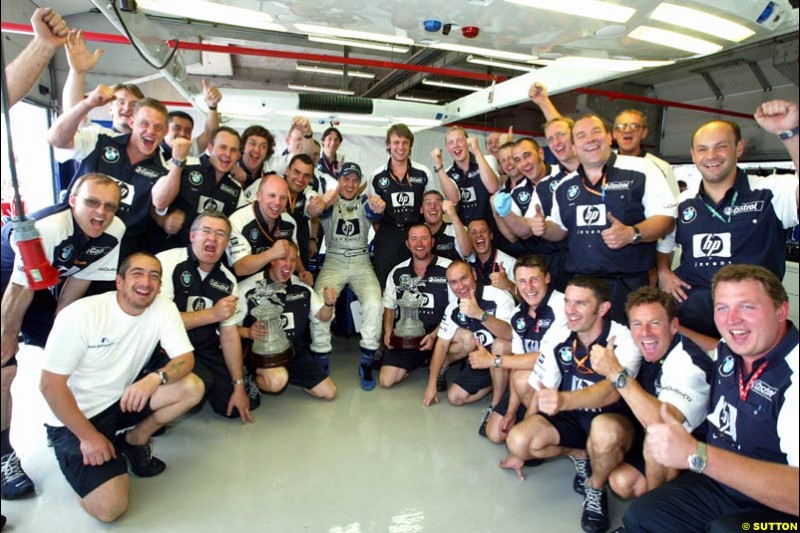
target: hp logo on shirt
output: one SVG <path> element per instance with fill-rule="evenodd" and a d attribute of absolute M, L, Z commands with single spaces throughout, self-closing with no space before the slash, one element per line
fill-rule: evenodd
<path fill-rule="evenodd" d="M 606 205 L 589 205 L 587 206 L 577 206 L 577 226 L 604 226 L 606 222 Z"/>
<path fill-rule="evenodd" d="M 722 233 L 720 234 L 697 234 L 693 236 L 693 254 L 695 258 L 706 257 L 712 257 L 731 258 L 731 233 Z"/>

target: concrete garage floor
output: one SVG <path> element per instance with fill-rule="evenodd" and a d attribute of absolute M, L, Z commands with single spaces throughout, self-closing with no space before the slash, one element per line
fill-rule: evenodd
<path fill-rule="evenodd" d="M 519 481 L 512 472 L 497 467 L 506 450 L 477 435 L 481 413 L 489 399 L 459 409 L 448 404 L 443 394 L 438 395 L 443 403 L 426 409 L 421 404 L 428 371 L 419 370 L 395 390 L 361 391 L 357 380 L 358 345 L 355 339 L 335 338 L 331 372 L 338 387 L 338 397 L 330 404 L 311 398 L 299 389 L 291 387 L 279 396 L 263 396 L 261 407 L 253 413 L 257 423 L 246 426 L 220 418 L 207 406 L 156 438 L 155 454 L 169 465 L 163 475 L 148 479 L 132 478 L 132 500 L 128 512 L 115 524 L 105 525 L 84 514 L 60 471 L 51 448 L 46 447 L 42 418 L 43 400 L 37 389 L 42 351 L 25 347 L 18 357 L 20 368 L 14 387 L 15 400 L 12 439 L 26 470 L 37 485 L 36 496 L 16 501 L 2 501 L 2 511 L 10 520 L 4 531 L 17 533 L 125 531 L 202 532 L 248 531 L 357 533 L 364 532 L 415 533 L 424 532 L 580 532 L 581 497 L 572 491 L 573 464 L 565 457 L 526 471 L 526 481 Z M 625 504 L 611 497 L 612 529 L 619 525 Z"/>

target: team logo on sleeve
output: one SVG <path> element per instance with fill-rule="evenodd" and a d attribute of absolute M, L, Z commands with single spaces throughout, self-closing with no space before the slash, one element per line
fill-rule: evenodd
<path fill-rule="evenodd" d="M 526 327 L 526 321 L 523 317 L 519 317 L 515 322 L 515 329 L 520 332 L 524 331 Z"/>
<path fill-rule="evenodd" d="M 600 205 L 581 205 L 577 206 L 577 224 L 579 227 L 584 226 L 604 226 L 606 223 L 606 206 L 602 204 Z"/>
<path fill-rule="evenodd" d="M 378 186 L 383 189 L 384 189 L 388 188 L 390 184 L 390 180 L 388 177 L 384 176 L 378 179 Z"/>
<path fill-rule="evenodd" d="M 713 257 L 730 258 L 732 254 L 731 249 L 731 234 L 727 232 L 725 233 L 715 234 L 707 233 L 695 234 L 693 237 L 693 254 L 695 258 L 707 257 L 708 258 Z"/>
<path fill-rule="evenodd" d="M 187 312 L 194 312 L 212 308 L 214 303 L 208 298 L 204 297 L 198 297 L 192 296 L 187 299 Z"/>
<path fill-rule="evenodd" d="M 69 244 L 61 251 L 60 256 L 60 260 L 64 261 L 68 260 L 72 255 L 74 251 L 74 245 L 70 244 Z"/>
<path fill-rule="evenodd" d="M 186 287 L 188 287 L 191 285 L 192 281 L 192 276 L 191 272 L 187 271 L 183 271 L 180 276 L 180 283 Z"/>
<path fill-rule="evenodd" d="M 252 242 L 256 242 L 258 239 L 259 233 L 257 228 L 253 228 L 250 232 L 249 239 Z"/>
<path fill-rule="evenodd" d="M 568 346 L 564 346 L 558 351 L 559 359 L 563 364 L 568 365 L 572 363 L 573 357 L 572 348 Z"/>
<path fill-rule="evenodd" d="M 102 156 L 105 161 L 109 163 L 114 163 L 118 162 L 120 158 L 120 154 L 117 148 L 113 147 L 114 146 L 109 146 L 104 149 Z"/>
<path fill-rule="evenodd" d="M 199 171 L 195 170 L 190 173 L 188 177 L 190 183 L 195 186 L 198 186 L 202 184 L 204 179 L 203 174 Z"/>
<path fill-rule="evenodd" d="M 685 223 L 689 223 L 696 219 L 697 213 L 696 209 L 692 206 L 689 206 L 682 211 L 681 216 L 681 221 Z"/>
<path fill-rule="evenodd" d="M 574 184 L 569 187 L 567 191 L 567 195 L 569 200 L 574 200 L 579 194 L 579 188 L 577 184 Z"/>
<path fill-rule="evenodd" d="M 728 355 L 722 363 L 719 369 L 719 372 L 722 377 L 727 377 L 731 375 L 735 367 L 735 363 L 734 359 L 732 355 Z"/>
<path fill-rule="evenodd" d="M 553 180 L 549 185 L 549 189 L 551 193 L 555 191 L 559 183 L 559 181 L 557 181 Z"/>

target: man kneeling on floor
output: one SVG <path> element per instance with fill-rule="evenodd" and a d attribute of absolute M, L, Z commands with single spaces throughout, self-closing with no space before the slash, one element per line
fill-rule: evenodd
<path fill-rule="evenodd" d="M 182 415 L 201 400 L 204 391 L 202 381 L 191 373 L 194 363 L 193 350 L 176 307 L 169 299 L 159 294 L 162 272 L 160 262 L 149 253 L 136 253 L 121 262 L 116 280 L 117 291 L 81 299 L 59 314 L 46 344 L 40 388 L 51 410 L 46 419 L 48 436 L 53 441 L 56 457 L 67 480 L 80 497 L 80 503 L 89 514 L 104 522 L 114 521 L 126 511 L 131 491 L 126 462 L 136 476 L 148 477 L 160 474 L 167 466 L 151 454 L 150 436 L 158 429 Z M 145 367 L 158 342 L 171 359 L 166 366 L 149 371 Z M 117 435 L 118 430 L 130 427 L 129 431 Z"/>
<path fill-rule="evenodd" d="M 429 381 L 424 394 L 423 405 L 428 406 L 438 402 L 437 390 L 442 386 L 436 382 L 443 380 L 448 365 L 468 357 L 469 353 L 482 346 L 495 355 L 510 352 L 512 332 L 510 322 L 515 306 L 514 299 L 508 292 L 478 283 L 475 272 L 468 263 L 459 260 L 451 263 L 446 272 L 447 282 L 456 299 L 450 303 L 445 311 L 430 364 Z M 474 369 L 468 365 L 447 390 L 448 402 L 457 406 L 477 401 L 492 392 L 494 372 L 494 384 L 499 390 L 494 394 L 498 401 L 508 383 L 502 368 Z"/>
<path fill-rule="evenodd" d="M 288 383 L 299 386 L 313 397 L 326 400 L 334 400 L 337 391 L 333 380 L 327 374 L 321 362 L 312 357 L 308 340 L 310 325 L 313 321 L 329 322 L 333 317 L 333 311 L 337 298 L 336 290 L 324 286 L 321 292 L 322 298 L 310 287 L 292 275 L 297 266 L 299 253 L 296 243 L 289 241 L 282 241 L 287 243 L 288 253 L 286 257 L 272 260 L 268 269 L 245 279 L 239 286 L 240 295 L 237 312 L 243 321 L 239 329 L 241 339 L 266 340 L 269 333 L 265 323 L 254 318 L 251 313 L 256 304 L 253 298 L 258 282 L 265 279 L 270 284 L 282 281 L 285 291 L 277 293 L 275 297 L 283 308 L 281 316 L 281 326 L 292 346 L 293 356 L 285 365 L 268 368 L 259 368 L 254 364 L 249 365 L 258 389 L 264 392 L 277 393 L 284 389 Z"/>
<path fill-rule="evenodd" d="M 530 459 L 545 459 L 567 454 L 575 463 L 576 473 L 572 489 L 585 496 L 581 524 L 585 532 L 605 532 L 609 526 L 606 482 L 611 471 L 618 463 L 618 459 L 633 445 L 633 426 L 613 385 L 591 367 L 590 354 L 594 346 L 612 345 L 630 376 L 636 375 L 642 359 L 626 327 L 607 318 L 611 305 L 611 295 L 607 285 L 600 279 L 587 276 L 575 276 L 568 283 L 565 293 L 566 326 L 556 324 L 548 330 L 541 342 L 541 354 L 528 381 L 536 390 L 528 407 L 525 420 L 512 428 L 506 441 L 510 455 L 500 466 L 514 469 L 520 477 L 523 461 Z"/>

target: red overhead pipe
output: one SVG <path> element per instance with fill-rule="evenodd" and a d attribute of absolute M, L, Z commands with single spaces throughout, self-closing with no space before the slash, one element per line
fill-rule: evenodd
<path fill-rule="evenodd" d="M 182 42 L 171 40 L 166 43 L 172 48 L 177 46 L 181 49 L 186 50 L 267 57 L 363 66 L 378 68 L 403 70 L 485 81 L 505 81 L 507 77 L 466 71 L 386 61 L 373 60 L 339 56 L 271 50 L 249 47 L 216 45 L 204 43 Z M 129 39 L 118 35 L 90 32 L 84 32 L 84 38 L 88 41 L 94 41 L 118 44 L 130 44 Z M 2 22 L 2 30 L 25 34 L 33 35 L 33 30 L 30 25 Z"/>
<path fill-rule="evenodd" d="M 458 126 L 467 129 L 486 132 L 491 132 L 508 133 L 508 127 L 503 128 L 485 125 L 463 122 L 458 121 L 456 122 L 446 124 L 446 126 Z M 514 133 L 515 138 L 524 137 L 544 137 L 544 132 L 519 130 L 515 128 L 513 133 Z"/>
<path fill-rule="evenodd" d="M 616 99 L 633 101 L 657 105 L 664 107 L 671 107 L 692 110 L 706 113 L 717 114 L 752 120 L 754 119 L 753 115 L 739 112 L 725 110 L 704 106 L 700 106 L 678 102 L 613 91 L 588 88 L 579 88 L 574 90 L 575 92 L 607 97 L 612 101 Z"/>

